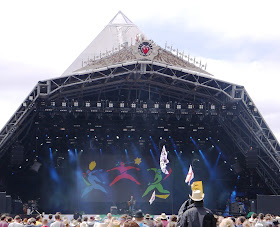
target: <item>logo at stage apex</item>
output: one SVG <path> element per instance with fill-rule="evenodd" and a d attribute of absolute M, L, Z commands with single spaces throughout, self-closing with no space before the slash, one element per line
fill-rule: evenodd
<path fill-rule="evenodd" d="M 143 56 L 149 56 L 153 51 L 153 46 L 150 42 L 144 41 L 145 42 L 141 42 L 138 47 L 138 53 Z"/>

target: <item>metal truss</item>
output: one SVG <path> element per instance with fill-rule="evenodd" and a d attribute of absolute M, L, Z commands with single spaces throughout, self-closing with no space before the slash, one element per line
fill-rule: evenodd
<path fill-rule="evenodd" d="M 232 139 L 238 145 L 241 152 L 245 155 L 251 146 L 259 147 L 259 155 L 266 164 L 271 167 L 272 172 L 279 174 L 280 164 L 280 147 L 278 142 L 243 86 L 238 85 L 215 79 L 207 74 L 202 73 L 156 62 L 148 61 L 132 61 L 124 64 L 113 65 L 89 71 L 39 82 L 25 100 L 16 112 L 0 132 L 0 156 L 6 151 L 8 142 L 19 128 L 23 128 L 25 124 L 25 120 L 35 113 L 38 99 L 47 101 L 63 99 L 77 99 L 121 89 L 140 90 L 147 91 L 170 97 L 180 102 L 189 102 L 198 98 L 203 99 L 210 103 L 222 105 L 233 105 L 238 104 L 238 108 L 234 111 L 238 111 L 238 127 L 236 122 L 227 121 L 227 117 L 219 120 Z M 271 188 L 274 193 L 278 193 L 280 187 L 277 182 L 273 181 L 267 171 L 262 166 L 263 162 L 258 168 L 258 172 L 261 176 L 270 178 L 270 182 L 274 182 Z"/>

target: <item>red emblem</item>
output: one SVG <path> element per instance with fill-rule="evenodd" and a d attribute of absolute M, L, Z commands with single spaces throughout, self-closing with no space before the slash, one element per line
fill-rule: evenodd
<path fill-rule="evenodd" d="M 141 43 L 140 42 L 138 49 L 139 53 L 143 56 L 149 56 L 152 52 L 153 47 L 151 43 L 146 41 L 145 41 Z"/>

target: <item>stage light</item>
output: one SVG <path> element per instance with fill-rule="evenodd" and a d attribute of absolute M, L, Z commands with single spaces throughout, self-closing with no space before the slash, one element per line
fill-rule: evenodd
<path fill-rule="evenodd" d="M 85 104 L 86 107 L 90 107 L 91 105 L 91 104 L 88 100 Z"/>
<path fill-rule="evenodd" d="M 214 148 L 214 145 L 212 145 L 212 148 Z"/>
<path fill-rule="evenodd" d="M 225 164 L 228 162 L 224 161 Z"/>
<path fill-rule="evenodd" d="M 237 108 L 235 105 L 231 108 L 234 110 L 238 109 Z"/>
<path fill-rule="evenodd" d="M 75 101 L 74 103 L 74 107 L 78 107 L 78 101 Z"/>
<path fill-rule="evenodd" d="M 212 138 L 213 137 L 209 137 L 210 141 Z"/>
<path fill-rule="evenodd" d="M 230 171 L 233 171 L 232 167 L 231 169 L 230 167 Z"/>
<path fill-rule="evenodd" d="M 19 166 L 20 170 L 22 167 L 23 166 Z"/>
<path fill-rule="evenodd" d="M 191 152 L 194 153 L 194 151 Z"/>
<path fill-rule="evenodd" d="M 102 105 L 102 103 L 101 102 L 97 102 L 97 106 L 99 109 Z"/>
<path fill-rule="evenodd" d="M 107 135 L 107 138 L 109 138 L 109 135 Z"/>
<path fill-rule="evenodd" d="M 177 109 L 181 109 L 181 104 L 177 104 Z"/>
<path fill-rule="evenodd" d="M 28 162 L 28 159 L 26 159 L 26 162 Z"/>
<path fill-rule="evenodd" d="M 111 102 L 109 102 L 109 108 L 113 108 L 113 103 Z"/>
<path fill-rule="evenodd" d="M 136 108 L 136 103 L 132 103 L 131 106 L 132 108 Z"/>
<path fill-rule="evenodd" d="M 217 140 L 218 142 L 220 141 L 218 140 Z"/>
<path fill-rule="evenodd" d="M 124 108 L 125 105 L 124 102 L 121 102 L 120 104 L 120 108 Z"/>
<path fill-rule="evenodd" d="M 154 108 L 158 109 L 159 107 L 159 103 L 155 103 L 154 106 Z"/>
<path fill-rule="evenodd" d="M 29 96 L 29 100 L 32 101 L 33 100 L 33 96 Z"/>
<path fill-rule="evenodd" d="M 255 113 L 258 112 L 257 108 L 255 107 L 254 106 L 254 111 Z"/>
<path fill-rule="evenodd" d="M 192 139 L 192 137 L 189 138 Z"/>
<path fill-rule="evenodd" d="M 162 137 L 160 137 L 160 140 L 162 140 Z"/>
<path fill-rule="evenodd" d="M 171 136 L 168 137 L 171 138 Z"/>
<path fill-rule="evenodd" d="M 24 106 L 22 107 L 26 107 L 27 105 L 25 101 L 22 105 Z"/>
<path fill-rule="evenodd" d="M 182 154 L 182 151 L 179 152 Z"/>
<path fill-rule="evenodd" d="M 66 102 L 62 102 L 61 105 L 62 107 L 66 107 Z"/>
<path fill-rule="evenodd" d="M 188 109 L 192 109 L 193 105 L 192 107 L 192 104 L 188 104 Z"/>
<path fill-rule="evenodd" d="M 215 108 L 216 108 L 214 104 L 211 104 L 210 108 L 212 109 L 210 110 L 215 110 Z"/>
<path fill-rule="evenodd" d="M 52 105 L 54 107 L 56 104 L 53 100 L 51 103 L 51 107 Z"/>
<path fill-rule="evenodd" d="M 33 153 L 35 153 L 35 150 L 33 150 Z"/>
<path fill-rule="evenodd" d="M 166 103 L 166 109 L 170 109 L 170 103 Z"/>
<path fill-rule="evenodd" d="M 200 104 L 199 107 L 200 111 L 201 110 L 204 108 L 203 104 Z"/>
<path fill-rule="evenodd" d="M 144 109 L 147 109 L 147 103 L 144 103 L 143 106 Z"/>
<path fill-rule="evenodd" d="M 222 105 L 222 110 L 226 110 L 226 106 L 224 105 Z"/>

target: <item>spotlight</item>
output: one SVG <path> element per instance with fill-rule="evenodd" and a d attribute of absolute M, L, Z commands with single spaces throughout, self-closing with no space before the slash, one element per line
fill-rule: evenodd
<path fill-rule="evenodd" d="M 192 107 L 192 104 L 188 104 L 188 109 L 192 109 L 193 105 Z"/>
<path fill-rule="evenodd" d="M 53 100 L 51 103 L 51 106 L 55 107 L 53 106 L 55 106 L 55 102 Z"/>
<path fill-rule="evenodd" d="M 109 108 L 113 108 L 113 103 L 111 102 L 109 102 Z"/>
<path fill-rule="evenodd" d="M 195 151 L 192 151 L 192 155 L 194 152 Z"/>
<path fill-rule="evenodd" d="M 99 109 L 102 105 L 101 102 L 97 102 L 97 106 Z"/>
<path fill-rule="evenodd" d="M 154 108 L 158 109 L 159 107 L 159 103 L 155 103 L 154 106 Z"/>
<path fill-rule="evenodd" d="M 210 106 L 211 110 L 215 110 L 215 108 L 216 108 L 214 104 L 211 104 L 211 108 Z"/>
<path fill-rule="evenodd" d="M 119 136 L 116 136 L 117 139 L 119 139 Z"/>
<path fill-rule="evenodd" d="M 224 161 L 225 164 L 228 162 Z"/>
<path fill-rule="evenodd" d="M 177 104 L 177 109 L 181 109 L 181 104 Z"/>
<path fill-rule="evenodd" d="M 75 101 L 74 103 L 74 107 L 78 107 L 78 101 Z"/>
<path fill-rule="evenodd" d="M 222 105 L 222 110 L 226 110 L 226 106 L 224 105 Z"/>
<path fill-rule="evenodd" d="M 132 103 L 131 106 L 132 108 L 136 108 L 136 103 Z"/>
<path fill-rule="evenodd" d="M 147 109 L 147 103 L 144 103 L 143 106 L 144 109 Z"/>
<path fill-rule="evenodd" d="M 182 151 L 179 152 L 182 154 Z"/>
<path fill-rule="evenodd" d="M 170 109 L 170 103 L 166 103 L 166 109 Z"/>
<path fill-rule="evenodd" d="M 85 105 L 86 107 L 90 107 L 91 105 L 91 104 L 88 100 Z"/>
<path fill-rule="evenodd" d="M 125 105 L 124 102 L 121 102 L 120 104 L 120 108 L 124 108 Z"/>
<path fill-rule="evenodd" d="M 199 107 L 200 110 L 203 110 L 204 107 L 203 104 L 200 104 Z"/>
<path fill-rule="evenodd" d="M 62 107 L 66 107 L 66 102 L 62 102 L 61 105 Z"/>

